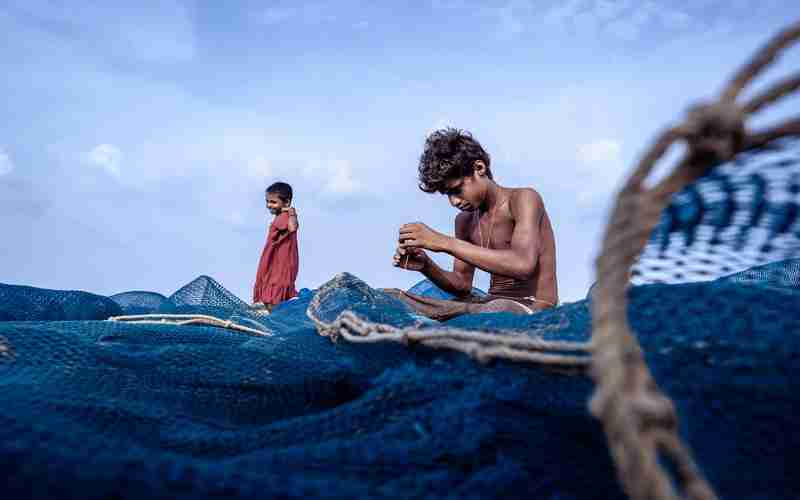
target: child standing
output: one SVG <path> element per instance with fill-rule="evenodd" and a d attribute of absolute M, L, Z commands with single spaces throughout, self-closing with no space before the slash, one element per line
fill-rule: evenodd
<path fill-rule="evenodd" d="M 299 267 L 297 232 L 299 225 L 295 208 L 291 207 L 293 193 L 290 185 L 283 182 L 276 182 L 268 187 L 266 191 L 266 207 L 274 216 L 260 260 L 254 287 L 253 298 L 254 304 L 263 303 L 268 310 L 280 303 L 296 296 L 295 283 Z"/>

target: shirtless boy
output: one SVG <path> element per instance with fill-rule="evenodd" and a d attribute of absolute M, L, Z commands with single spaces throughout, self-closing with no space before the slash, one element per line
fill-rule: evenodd
<path fill-rule="evenodd" d="M 469 132 L 448 128 L 433 132 L 427 139 L 419 166 L 419 186 L 424 192 L 446 194 L 451 205 L 460 211 L 455 220 L 455 237 L 436 232 L 421 222 L 405 224 L 399 229 L 399 243 L 392 264 L 401 268 L 420 272 L 438 286 L 456 297 L 453 301 L 431 299 L 395 290 L 389 291 L 419 312 L 435 319 L 444 320 L 464 313 L 499 312 L 532 313 L 558 304 L 554 236 L 552 226 L 541 197 L 534 189 L 502 187 L 494 181 L 489 156 Z M 489 297 L 480 299 L 471 295 L 475 267 L 491 274 Z M 454 257 L 453 271 L 446 271 L 434 263 L 424 250 L 446 253 Z"/>

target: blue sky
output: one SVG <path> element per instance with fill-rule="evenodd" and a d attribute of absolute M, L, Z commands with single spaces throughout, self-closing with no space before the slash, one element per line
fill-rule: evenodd
<path fill-rule="evenodd" d="M 556 230 L 561 300 L 582 299 L 592 280 L 592 263 L 614 187 L 647 142 L 661 127 L 680 118 L 687 105 L 718 90 L 727 75 L 771 33 L 800 16 L 794 3 L 776 0 L 611 1 L 595 0 L 482 2 L 463 0 L 435 0 L 415 2 L 199 2 L 168 0 L 122 4 L 7 0 L 0 5 L 3 117 L 0 123 L 0 226 L 5 237 L 0 256 L 0 282 L 110 294 L 130 290 L 151 290 L 168 294 L 200 274 L 210 275 L 241 297 L 248 300 L 269 220 L 263 206 L 263 188 L 276 179 L 292 183 L 300 219 L 300 287 L 316 287 L 340 271 L 350 271 L 375 286 L 408 287 L 420 276 L 390 267 L 398 226 L 418 220 L 451 234 L 455 211 L 442 196 L 424 194 L 416 188 L 416 165 L 426 133 L 447 124 L 472 131 L 491 154 L 494 172 L 501 184 L 534 186 L 542 194 Z M 796 50 L 784 58 L 761 85 L 799 66 L 800 55 Z M 795 98 L 755 122 L 761 125 L 784 116 L 799 104 Z M 477 284 L 485 288 L 488 278 L 479 274 Z M 437 262 L 449 266 L 448 257 L 437 255 Z"/>

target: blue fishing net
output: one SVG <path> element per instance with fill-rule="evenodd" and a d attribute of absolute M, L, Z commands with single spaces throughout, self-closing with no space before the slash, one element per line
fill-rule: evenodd
<path fill-rule="evenodd" d="M 122 314 L 123 310 L 121 306 L 113 300 L 109 298 L 81 291 L 57 292 L 26 286 L 0 284 L 0 321 L 62 320 L 95 320 L 104 319 L 110 316 Z"/>
<path fill-rule="evenodd" d="M 306 291 L 265 317 L 252 314 L 209 277 L 194 283 L 203 291 L 166 308 L 211 312 L 255 320 L 272 336 L 256 337 L 220 328 L 93 321 L 8 321 L 0 323 L 0 467 L 5 474 L 4 498 L 117 498 L 424 497 L 622 498 L 601 428 L 585 409 L 592 385 L 588 378 L 502 361 L 484 366 L 459 353 L 395 344 L 351 344 L 319 336 L 305 312 L 313 298 L 328 321 L 345 309 L 355 309 L 362 318 L 393 324 L 431 326 L 398 302 L 345 273 L 315 293 Z M 800 361 L 800 260 L 787 260 L 710 282 L 632 287 L 630 317 L 657 381 L 677 403 L 684 436 L 717 491 L 727 498 L 787 498 L 800 489 L 800 479 L 786 468 L 800 455 L 798 372 Z M 532 316 L 497 313 L 458 317 L 447 324 L 458 327 L 575 340 L 589 339 L 589 312 L 585 300 Z M 28 304 L 32 293 L 64 312 L 63 304 L 85 299 L 96 317 L 119 312 L 86 294 L 3 286 L 4 303 Z M 148 306 L 163 311 L 165 304 L 155 299 Z M 120 310 L 133 307 L 128 294 Z"/>
<path fill-rule="evenodd" d="M 450 300 L 455 298 L 455 296 L 445 291 L 438 287 L 432 282 L 429 280 L 423 280 L 407 290 L 409 292 L 414 294 L 437 299 Z M 488 294 L 479 288 L 473 287 L 472 292 L 473 295 L 479 297 L 484 297 Z"/>
<path fill-rule="evenodd" d="M 659 222 L 633 271 L 632 282 L 636 284 L 659 283 L 677 283 L 710 280 L 771 262 L 797 257 L 800 253 L 800 142 L 795 139 L 775 144 L 771 149 L 741 154 L 734 160 L 711 170 L 707 174 L 676 194 L 662 214 Z"/>

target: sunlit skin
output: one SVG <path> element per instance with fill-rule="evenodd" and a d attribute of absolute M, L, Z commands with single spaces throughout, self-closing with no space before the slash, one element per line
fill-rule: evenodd
<path fill-rule="evenodd" d="M 444 192 L 452 206 L 460 211 L 455 220 L 455 237 L 437 232 L 421 222 L 405 224 L 399 230 L 399 244 L 393 257 L 393 265 L 422 273 L 441 288 L 458 296 L 470 294 L 476 267 L 492 274 L 530 282 L 530 295 L 554 304 L 559 302 L 555 274 L 555 241 L 551 224 L 540 195 L 532 188 L 509 188 L 500 186 L 486 175 L 486 166 L 480 161 L 475 161 L 473 175 L 447 180 Z M 445 271 L 433 262 L 424 250 L 447 253 L 454 257 L 453 271 Z"/>
<path fill-rule="evenodd" d="M 266 206 L 269 212 L 275 216 L 276 216 L 283 212 L 287 212 L 289 214 L 288 225 L 288 232 L 294 232 L 298 230 L 299 226 L 296 209 L 291 206 L 291 200 L 285 201 L 280 198 L 276 193 L 267 193 L 266 198 Z"/>

